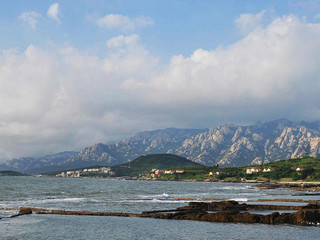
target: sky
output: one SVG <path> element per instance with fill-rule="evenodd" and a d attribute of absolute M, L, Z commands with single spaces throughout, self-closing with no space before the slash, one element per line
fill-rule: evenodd
<path fill-rule="evenodd" d="M 168 128 L 212 128 L 225 122 L 246 125 L 283 118 L 295 121 L 320 121 L 320 0 L 249 0 L 200 0 L 64 0 L 58 1 L 36 0 L 1 0 L 0 14 L 0 163 L 10 159 L 25 156 L 37 156 L 69 150 L 77 151 L 98 142 L 109 143 L 129 137 L 140 131 Z"/>

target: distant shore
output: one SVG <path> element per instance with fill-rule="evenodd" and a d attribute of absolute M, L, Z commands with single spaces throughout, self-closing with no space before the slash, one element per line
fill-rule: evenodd
<path fill-rule="evenodd" d="M 273 181 L 269 181 L 247 180 L 210 180 L 203 179 L 205 180 L 193 179 L 149 179 L 129 178 L 122 178 L 125 180 L 149 181 L 171 181 L 192 182 L 211 182 L 232 183 L 256 183 L 258 184 L 253 186 L 257 187 L 261 189 L 270 189 L 283 188 L 298 191 L 303 191 L 320 192 L 320 182 L 307 182 L 303 181 L 299 182 L 300 181 L 292 182 L 294 181 L 289 182 Z"/>
<path fill-rule="evenodd" d="M 266 183 L 262 183 L 255 185 L 255 186 L 261 189 L 272 189 L 281 188 L 288 189 L 296 191 L 301 191 L 316 192 L 320 192 L 320 182 L 274 182 L 270 183 L 268 182 L 264 182 Z M 316 195 L 314 194 L 304 194 L 307 195 Z"/>
<path fill-rule="evenodd" d="M 250 180 L 229 180 L 207 179 L 170 179 L 150 178 L 128 177 L 109 177 L 105 178 L 99 177 L 76 177 L 79 178 L 93 178 L 106 179 L 121 180 L 144 181 L 165 181 L 188 182 L 209 182 L 232 183 L 257 183 L 255 186 L 261 189 L 271 189 L 282 188 L 289 189 L 297 191 L 303 191 L 320 192 L 320 182 L 292 181 L 272 181 Z M 53 176 L 39 175 L 33 175 L 33 177 L 51 177 Z"/>

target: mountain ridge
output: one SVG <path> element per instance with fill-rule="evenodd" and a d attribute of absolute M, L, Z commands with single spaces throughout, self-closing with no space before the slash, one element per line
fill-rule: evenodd
<path fill-rule="evenodd" d="M 148 131 L 140 132 L 129 138 L 110 144 L 98 143 L 85 148 L 78 153 L 73 152 L 70 156 L 63 158 L 59 157 L 59 161 L 47 159 L 46 157 L 45 161 L 24 158 L 7 161 L 5 166 L 14 170 L 29 172 L 35 163 L 40 164 L 45 162 L 49 166 L 62 167 L 66 166 L 71 167 L 84 167 L 97 164 L 111 166 L 131 161 L 142 155 L 167 153 L 181 156 L 198 163 L 206 165 L 211 165 L 218 164 L 221 166 L 238 166 L 254 164 L 261 164 L 283 159 L 294 158 L 306 155 L 313 157 L 320 157 L 320 121 L 310 122 L 295 122 L 285 119 L 280 119 L 263 123 L 259 122 L 255 124 L 247 126 L 240 126 L 230 123 L 225 123 L 210 129 L 187 129 L 169 128 L 161 130 Z M 30 162 L 24 165 L 22 160 L 27 161 Z"/>

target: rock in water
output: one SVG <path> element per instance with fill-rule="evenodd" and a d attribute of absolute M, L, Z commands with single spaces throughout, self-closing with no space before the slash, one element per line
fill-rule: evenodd
<path fill-rule="evenodd" d="M 30 208 L 26 208 L 22 207 L 19 209 L 19 213 L 15 215 L 12 215 L 11 218 L 20 216 L 28 214 L 32 214 L 32 209 Z"/>
<path fill-rule="evenodd" d="M 20 208 L 19 213 L 19 215 L 32 214 L 32 210 L 29 208 L 22 208 L 24 207 Z"/>

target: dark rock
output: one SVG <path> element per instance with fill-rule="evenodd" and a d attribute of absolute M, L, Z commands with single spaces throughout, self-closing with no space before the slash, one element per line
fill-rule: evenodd
<path fill-rule="evenodd" d="M 289 206 L 267 205 L 260 205 L 240 204 L 235 201 L 223 201 L 219 202 L 190 202 L 188 206 L 178 208 L 174 210 L 146 211 L 141 214 L 127 213 L 98 212 L 78 211 L 50 210 L 40 209 L 20 208 L 18 216 L 26 214 L 31 214 L 33 209 L 38 214 L 78 215 L 105 216 L 134 217 L 156 218 L 165 219 L 192 220 L 213 222 L 252 223 L 277 224 L 315 225 L 320 225 L 320 206 L 317 204 L 309 204 L 305 206 Z M 282 213 L 276 212 L 266 215 L 249 213 L 248 210 L 297 210 L 297 212 L 291 213 Z"/>
<path fill-rule="evenodd" d="M 25 208 L 21 207 L 19 210 L 19 213 L 15 215 L 12 215 L 11 218 L 20 216 L 28 214 L 32 214 L 32 209 L 30 208 Z"/>
<path fill-rule="evenodd" d="M 306 209 L 308 210 L 302 210 L 291 214 L 291 221 L 293 221 L 289 223 L 295 224 L 310 225 L 319 225 L 320 221 L 320 210 Z"/>
<path fill-rule="evenodd" d="M 32 210 L 29 208 L 20 208 L 19 213 L 19 215 L 32 214 Z"/>
<path fill-rule="evenodd" d="M 311 204 L 311 203 L 305 206 L 302 206 L 302 209 L 319 209 L 320 207 L 318 204 Z"/>
<path fill-rule="evenodd" d="M 175 213 L 170 213 L 164 214 L 154 213 L 148 214 L 146 211 L 144 217 L 168 219 L 195 220 L 199 221 L 220 222 L 250 223 L 279 224 L 288 224 L 311 225 L 318 225 L 320 222 L 320 206 L 317 204 L 309 204 L 306 206 L 289 206 L 267 205 L 254 205 L 240 204 L 234 201 L 223 201 L 219 202 L 213 202 L 209 203 L 205 202 L 190 202 L 188 206 L 178 208 Z M 279 214 L 279 212 L 274 212 L 267 215 L 249 213 L 248 210 L 298 210 L 294 213 L 285 213 Z M 210 211 L 215 211 L 212 213 L 208 212 Z"/>
<path fill-rule="evenodd" d="M 235 210 L 245 210 L 245 209 L 247 205 L 245 204 L 239 204 L 238 202 L 234 201 L 222 201 L 218 202 L 213 202 L 209 203 L 205 202 L 191 202 L 190 201 L 189 206 L 178 208 L 182 210 L 192 209 L 196 209 L 204 211 L 216 211 Z"/>

